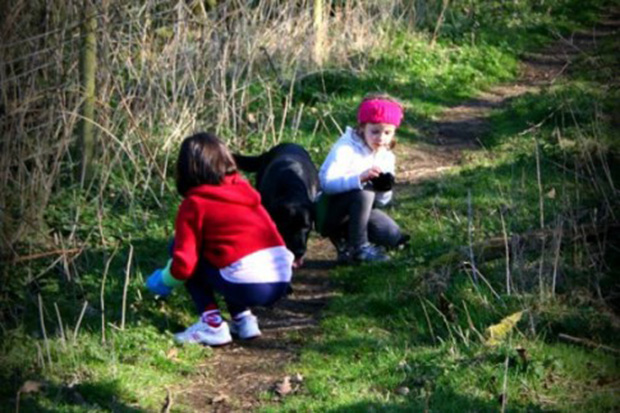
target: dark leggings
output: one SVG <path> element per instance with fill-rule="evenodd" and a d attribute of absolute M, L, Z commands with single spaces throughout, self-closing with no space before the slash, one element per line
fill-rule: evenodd
<path fill-rule="evenodd" d="M 342 193 L 329 195 L 326 216 L 324 226 L 326 235 L 333 241 L 344 238 L 350 247 L 357 248 L 369 242 L 386 247 L 393 247 L 397 245 L 402 235 L 399 227 L 385 212 L 373 207 L 375 199 L 375 192 L 370 190 L 355 190 Z"/>
<path fill-rule="evenodd" d="M 202 314 L 206 308 L 216 304 L 215 292 L 222 295 L 232 317 L 244 311 L 253 306 L 270 306 L 287 293 L 289 282 L 259 283 L 233 283 L 226 280 L 222 277 L 219 269 L 201 258 L 192 277 L 185 282 L 185 287 L 193 300 L 198 314 Z M 173 241 L 168 248 L 172 253 Z"/>

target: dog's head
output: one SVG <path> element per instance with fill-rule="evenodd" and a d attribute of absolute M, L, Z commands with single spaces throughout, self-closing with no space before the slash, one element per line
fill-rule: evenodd
<path fill-rule="evenodd" d="M 282 203 L 272 208 L 269 212 L 277 227 L 287 247 L 295 256 L 294 268 L 303 265 L 303 258 L 306 252 L 308 237 L 313 225 L 314 216 L 313 205 L 300 203 Z"/>

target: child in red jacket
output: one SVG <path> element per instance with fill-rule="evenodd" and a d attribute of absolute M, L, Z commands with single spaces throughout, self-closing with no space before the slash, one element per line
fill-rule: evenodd
<path fill-rule="evenodd" d="M 174 286 L 184 283 L 196 305 L 200 316 L 199 321 L 174 337 L 177 341 L 185 343 L 200 343 L 213 346 L 231 343 L 231 332 L 244 340 L 261 335 L 256 318 L 248 307 L 270 305 L 286 294 L 292 275 L 293 254 L 286 247 L 274 223 L 260 202 L 260 195 L 239 175 L 233 158 L 226 146 L 214 134 L 200 133 L 185 139 L 181 146 L 177 164 L 177 189 L 184 198 L 179 208 L 175 225 L 175 235 L 171 259 L 165 268 L 155 271 L 147 281 L 147 286 L 153 293 L 164 296 L 170 294 Z M 231 325 L 222 319 L 214 297 L 214 290 L 222 294 L 232 317 Z"/>

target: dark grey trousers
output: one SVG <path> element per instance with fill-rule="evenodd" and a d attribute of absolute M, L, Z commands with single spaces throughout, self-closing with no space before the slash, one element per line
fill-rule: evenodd
<path fill-rule="evenodd" d="M 396 246 L 402 234 L 398 225 L 385 212 L 373 207 L 375 199 L 375 192 L 370 190 L 354 190 L 342 193 L 329 195 L 327 209 L 324 226 L 326 234 L 338 248 L 339 240 L 345 240 L 349 247 L 356 248 L 369 242 L 382 246 L 391 247 Z"/>

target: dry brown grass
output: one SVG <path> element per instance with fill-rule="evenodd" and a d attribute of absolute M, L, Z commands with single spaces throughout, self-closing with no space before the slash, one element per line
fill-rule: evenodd
<path fill-rule="evenodd" d="M 310 57 L 313 39 L 312 1 L 290 2 L 261 0 L 247 8 L 242 1 L 223 2 L 214 10 L 206 11 L 201 2 L 157 1 L 138 3 L 112 1 L 97 5 L 97 99 L 95 124 L 99 165 L 93 180 L 83 188 L 83 198 L 104 197 L 112 170 L 126 178 L 125 186 L 131 197 L 145 195 L 159 199 L 165 188 L 164 177 L 169 173 L 171 152 L 177 142 L 192 131 L 208 129 L 225 136 L 233 147 L 241 147 L 251 140 L 266 146 L 281 139 L 285 127 L 298 128 L 303 109 L 291 110 L 293 83 L 300 76 L 318 69 Z M 42 218 L 53 192 L 76 184 L 71 172 L 78 159 L 74 151 L 81 101 L 79 70 L 81 2 L 18 2 L 6 2 L 1 6 L 0 83 L 1 102 L 0 139 L 0 252 L 4 257 L 17 255 L 16 245 L 23 242 L 45 249 L 40 243 L 48 243 L 54 228 L 46 229 Z M 326 65 L 362 70 L 369 50 L 390 42 L 383 23 L 398 21 L 411 26 L 427 18 L 435 2 L 392 0 L 380 2 L 345 2 L 324 12 L 324 28 L 328 31 L 323 44 Z M 74 216 L 79 226 L 79 205 L 75 206 Z M 158 183 L 160 191 L 153 190 L 153 183 Z"/>

